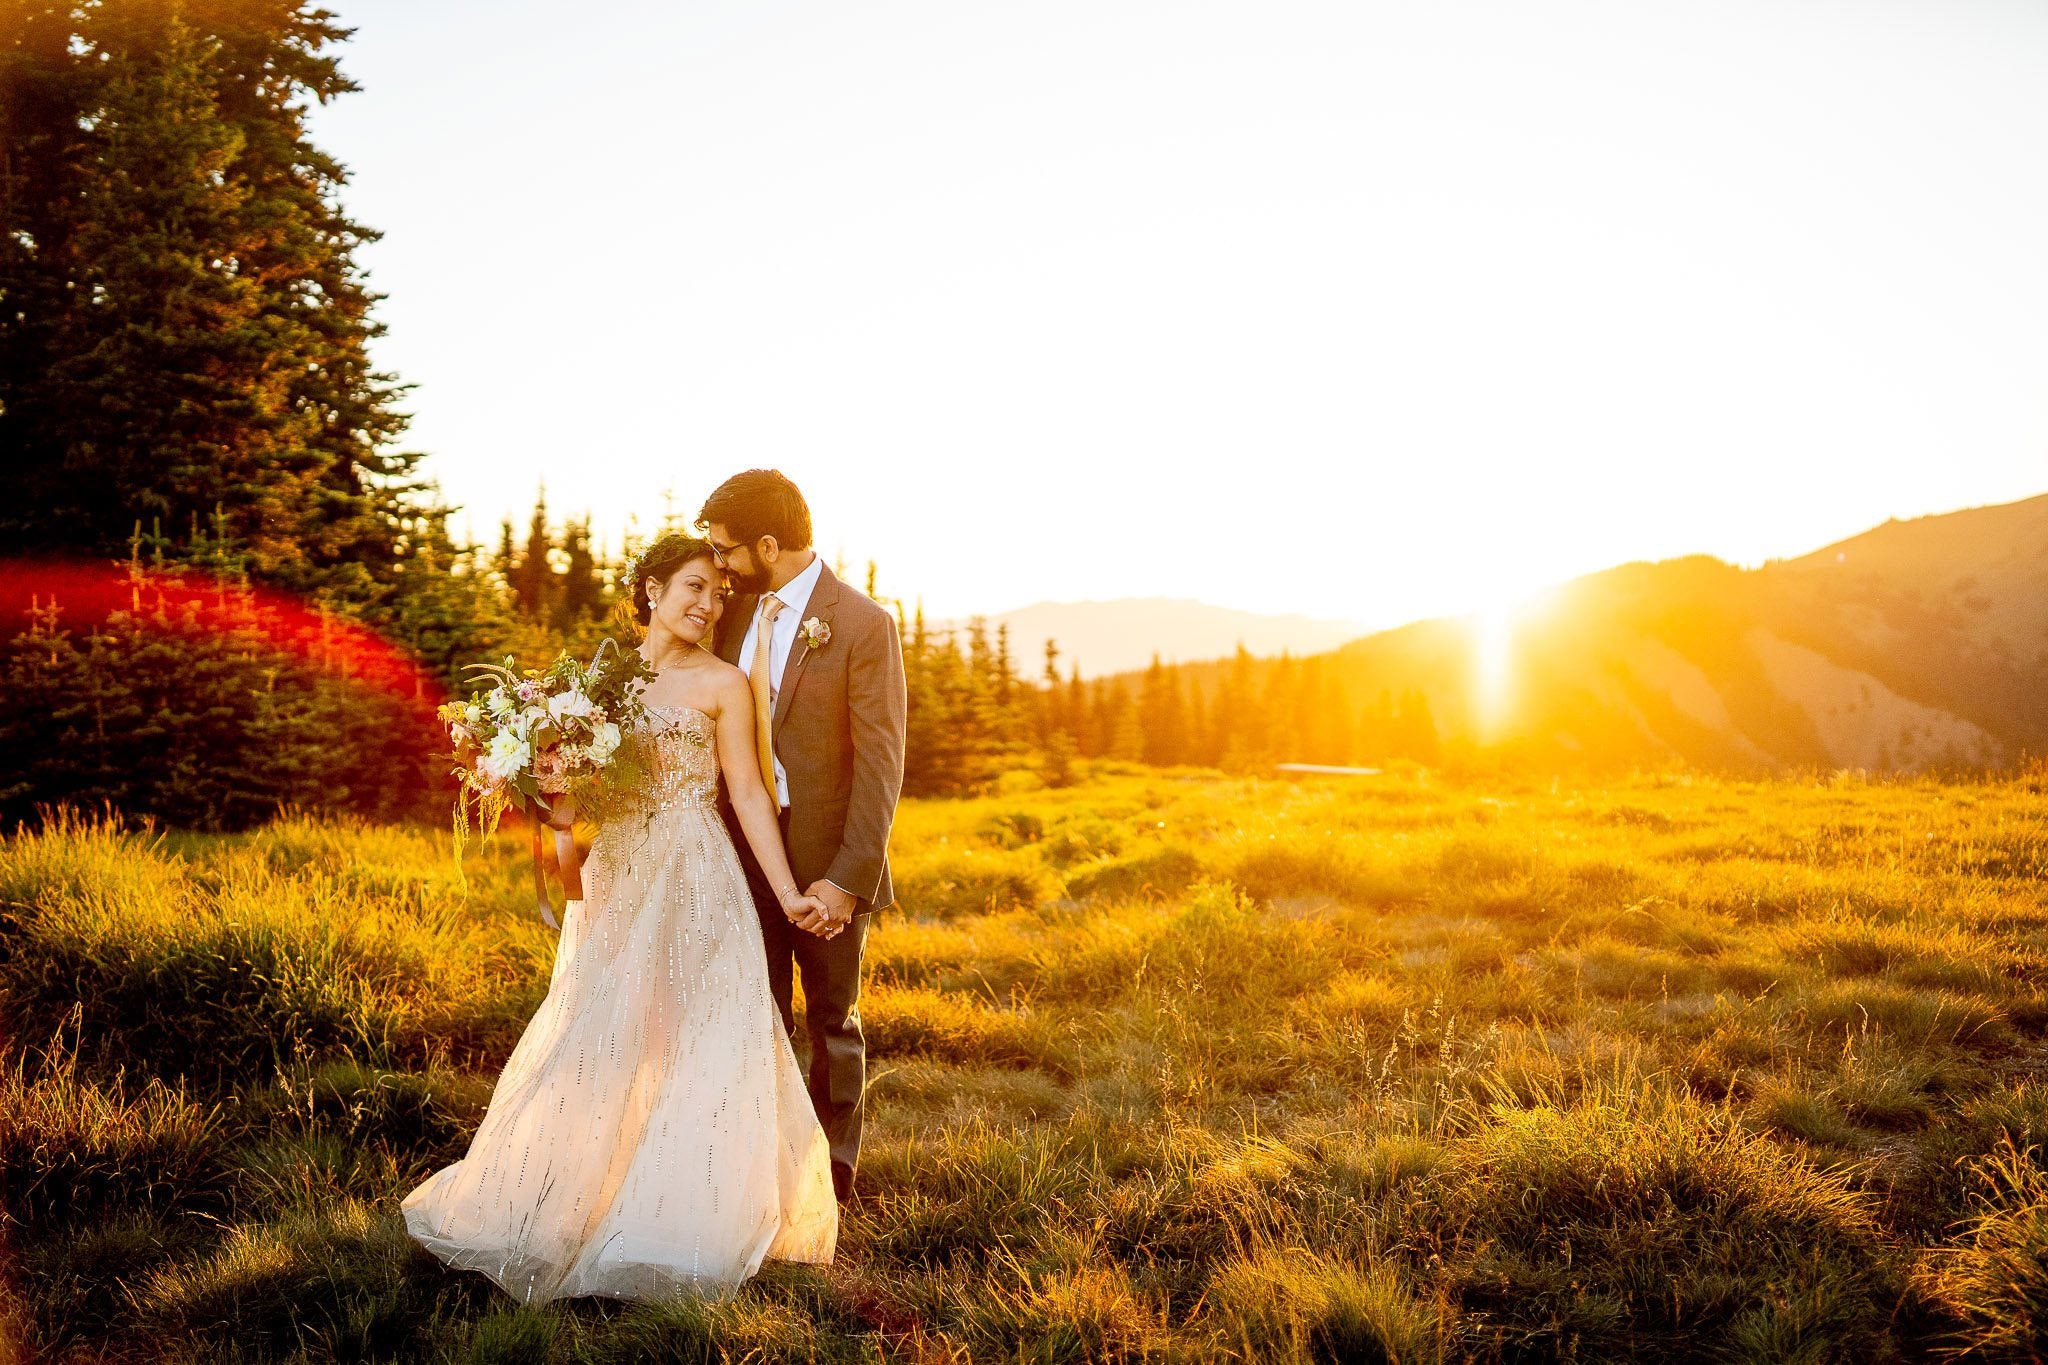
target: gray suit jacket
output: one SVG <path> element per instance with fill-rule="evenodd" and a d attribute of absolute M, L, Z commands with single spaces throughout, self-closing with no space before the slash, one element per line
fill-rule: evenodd
<path fill-rule="evenodd" d="M 865 903 L 861 909 L 881 909 L 895 903 L 887 848 L 904 772 L 907 700 L 905 672 L 894 615 L 823 567 L 802 618 L 816 620 L 829 629 L 829 640 L 813 649 L 800 636 L 791 651 L 775 701 L 771 734 L 789 783 L 788 856 L 799 888 L 825 878 Z M 716 644 L 719 657 L 736 664 L 759 598 L 738 594 L 727 603 Z"/>

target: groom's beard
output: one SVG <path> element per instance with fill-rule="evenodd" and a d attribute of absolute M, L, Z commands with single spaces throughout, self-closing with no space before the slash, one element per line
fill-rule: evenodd
<path fill-rule="evenodd" d="M 769 589 L 769 575 L 764 571 L 758 571 L 752 574 L 742 575 L 728 568 L 728 575 L 736 593 L 758 596 Z"/>

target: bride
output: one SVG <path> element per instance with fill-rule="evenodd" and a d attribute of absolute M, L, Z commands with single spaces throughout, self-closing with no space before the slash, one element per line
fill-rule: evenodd
<path fill-rule="evenodd" d="M 756 756 L 751 694 L 744 673 L 703 649 L 722 609 L 723 579 L 709 542 L 672 534 L 651 545 L 628 574 L 634 614 L 647 631 L 640 650 L 657 674 L 642 696 L 650 719 L 632 738 L 644 747 L 648 780 L 637 811 L 610 819 L 596 834 L 584 872 L 588 899 L 568 903 L 547 996 L 511 1053 L 465 1158 L 440 1170 L 401 1201 L 407 1232 L 450 1266 L 481 1271 L 526 1303 L 586 1295 L 642 1300 L 671 1298 L 686 1290 L 726 1293 L 756 1272 L 764 1258 L 828 1264 L 835 1248 L 838 1216 L 826 1141 L 770 994 L 762 931 L 736 852 L 714 803 L 721 770 L 750 847 L 793 917 L 822 908 L 797 892 Z M 566 799 L 556 805 L 555 824 L 567 823 Z"/>

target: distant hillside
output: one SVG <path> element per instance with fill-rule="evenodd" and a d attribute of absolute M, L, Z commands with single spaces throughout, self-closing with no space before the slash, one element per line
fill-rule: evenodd
<path fill-rule="evenodd" d="M 2048 495 L 2012 504 L 1891 523 L 1803 557 L 1745 571 L 1706 557 L 1626 565 L 1571 582 L 1515 623 L 1506 637 L 1497 703 L 1489 710 L 1479 684 L 1484 627 L 1470 620 L 1429 621 L 1369 636 L 1313 658 L 1245 667 L 1219 662 L 1180 670 L 1180 680 L 1210 711 L 1244 697 L 1293 697 L 1290 723 L 1265 727 L 1261 754 L 1314 761 L 1367 761 L 1390 713 L 1425 717 L 1444 747 L 1525 755 L 1538 761 L 1625 764 L 1681 760 L 1718 768 L 1760 770 L 1809 766 L 1907 770 L 1999 766 L 2048 751 Z"/>
<path fill-rule="evenodd" d="M 1096 677 L 1145 667 L 1156 653 L 1166 662 L 1206 660 L 1232 654 L 1241 643 L 1255 655 L 1299 654 L 1323 652 L 1365 634 L 1369 628 L 1359 623 L 1325 620 L 1296 615 L 1268 615 L 1213 606 L 1189 599 L 1154 598 L 1072 603 L 1041 603 L 987 618 L 989 631 L 1009 627 L 1011 654 L 1021 672 L 1034 678 L 1042 669 L 1046 639 L 1057 642 L 1063 675 L 1077 662 L 1084 677 Z M 945 622 L 939 628 L 963 626 L 963 622 Z"/>

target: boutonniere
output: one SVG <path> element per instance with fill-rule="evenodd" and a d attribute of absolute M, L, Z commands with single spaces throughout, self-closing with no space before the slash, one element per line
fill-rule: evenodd
<path fill-rule="evenodd" d="M 830 625 L 821 618 L 814 616 L 802 622 L 799 631 L 799 638 L 808 649 L 815 650 L 828 644 L 831 638 Z"/>

